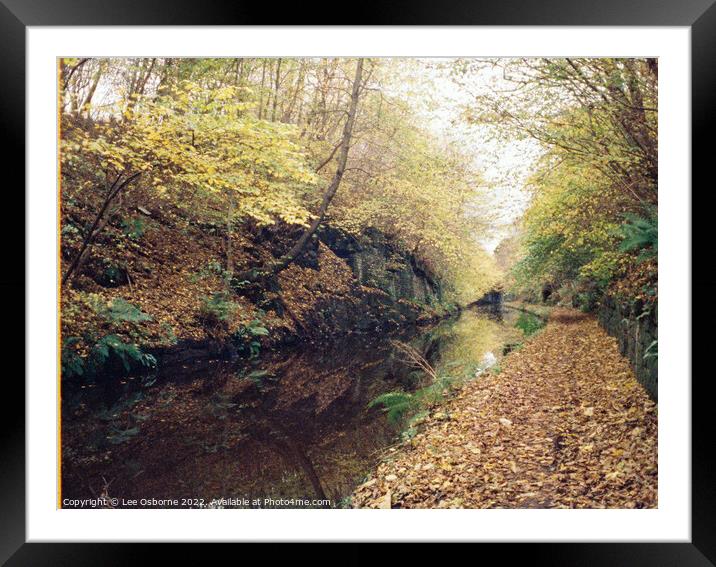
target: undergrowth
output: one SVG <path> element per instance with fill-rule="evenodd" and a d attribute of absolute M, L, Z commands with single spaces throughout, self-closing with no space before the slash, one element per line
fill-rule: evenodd
<path fill-rule="evenodd" d="M 437 371 L 414 347 L 398 341 L 392 341 L 393 346 L 405 356 L 404 361 L 415 368 L 423 372 L 431 378 L 431 383 L 427 386 L 418 389 L 413 392 L 393 391 L 385 393 L 375 398 L 368 404 L 368 408 L 381 407 L 385 413 L 388 421 L 391 425 L 402 428 L 401 436 L 405 440 L 412 438 L 417 432 L 416 427 L 429 415 L 429 410 L 444 401 L 452 391 L 468 380 L 476 377 L 478 368 L 470 366 L 461 373 L 450 374 Z"/>
<path fill-rule="evenodd" d="M 544 320 L 537 316 L 532 314 L 522 312 L 514 326 L 518 328 L 527 336 L 531 336 L 543 328 L 547 324 Z"/>

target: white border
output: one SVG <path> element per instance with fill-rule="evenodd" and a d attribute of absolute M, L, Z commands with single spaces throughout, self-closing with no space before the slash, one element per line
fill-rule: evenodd
<path fill-rule="evenodd" d="M 175 27 L 45 28 L 30 27 L 27 32 L 27 241 L 28 245 L 27 366 L 27 541 L 102 541 L 375 540 L 585 541 L 690 541 L 690 309 L 690 206 L 690 28 L 497 28 L 493 27 L 331 28 L 179 28 Z M 659 508 L 655 510 L 434 510 L 424 511 L 316 510 L 56 510 L 56 285 L 56 180 L 56 95 L 56 56 L 506 56 L 658 56 L 660 60 L 659 128 L 660 136 L 660 318 Z"/>

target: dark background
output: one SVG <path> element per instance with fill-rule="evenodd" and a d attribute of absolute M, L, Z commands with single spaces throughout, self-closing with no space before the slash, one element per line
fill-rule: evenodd
<path fill-rule="evenodd" d="M 328 547 L 318 550 L 292 546 L 240 550 L 196 545 L 126 544 L 25 544 L 25 488 L 23 351 L 26 338 L 23 301 L 33 300 L 25 295 L 24 250 L 20 243 L 24 230 L 24 193 L 25 25 L 204 25 L 361 24 L 384 25 L 663 25 L 692 27 L 692 71 L 693 191 L 683 186 L 683 198 L 692 198 L 692 297 L 699 300 L 699 312 L 693 313 L 689 298 L 683 297 L 683 308 L 692 311 L 692 352 L 704 359 L 712 349 L 713 326 L 709 312 L 716 281 L 712 265 L 714 237 L 711 233 L 714 185 L 712 173 L 716 80 L 716 7 L 711 0 L 509 0 L 428 2 L 423 0 L 385 2 L 268 4 L 260 2 L 197 0 L 0 0 L 0 43 L 1 49 L 0 123 L 4 143 L 2 177 L 3 198 L 0 297 L 6 332 L 1 344 L 4 365 L 0 418 L 0 560 L 11 566 L 98 566 L 166 563 L 176 556 L 196 563 L 274 561 L 284 557 L 292 561 L 328 559 L 331 563 L 367 564 L 381 559 L 404 563 L 412 562 L 411 550 L 353 544 L 344 548 Z M 713 474 L 714 428 L 712 385 L 713 370 L 694 366 L 692 386 L 693 411 L 692 474 L 692 544 L 481 544 L 478 549 L 458 549 L 455 556 L 444 547 L 430 549 L 438 553 L 430 558 L 423 546 L 413 548 L 422 558 L 441 563 L 454 562 L 541 565 L 707 566 L 716 563 L 716 479 Z M 663 379 L 687 380 L 691 377 L 663 375 Z M 226 559 L 211 556 L 216 551 L 228 553 Z M 54 387 L 54 377 L 48 377 L 48 387 Z"/>

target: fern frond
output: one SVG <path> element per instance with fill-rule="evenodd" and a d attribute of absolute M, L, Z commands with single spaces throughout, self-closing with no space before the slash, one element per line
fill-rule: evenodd
<path fill-rule="evenodd" d="M 408 402 L 412 399 L 412 395 L 408 393 L 395 391 L 396 392 L 389 392 L 381 395 L 372 400 L 368 405 L 369 408 L 375 407 L 381 405 L 385 408 L 389 408 L 395 405 Z"/>

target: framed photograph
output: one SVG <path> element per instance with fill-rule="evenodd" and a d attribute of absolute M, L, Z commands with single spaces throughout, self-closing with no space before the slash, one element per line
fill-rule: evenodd
<path fill-rule="evenodd" d="M 711 565 L 716 559 L 713 485 L 707 461 L 712 443 L 708 388 L 692 378 L 692 288 L 705 296 L 715 288 L 710 278 L 692 281 L 692 244 L 707 243 L 707 219 L 692 220 L 692 172 L 704 171 L 713 83 L 716 9 L 706 0 L 658 5 L 642 2 L 458 5 L 357 7 L 355 25 L 317 25 L 298 10 L 278 15 L 165 2 L 95 4 L 4 1 L 2 16 L 5 77 L 2 106 L 8 140 L 16 144 L 6 172 L 25 160 L 25 257 L 16 244 L 21 229 L 6 223 L 6 241 L 26 276 L 5 276 L 9 308 L 25 293 L 25 385 L 9 381 L 3 454 L 2 558 L 10 565 L 129 563 L 141 560 L 129 542 L 454 542 L 531 543 L 505 550 L 547 564 Z"/>

